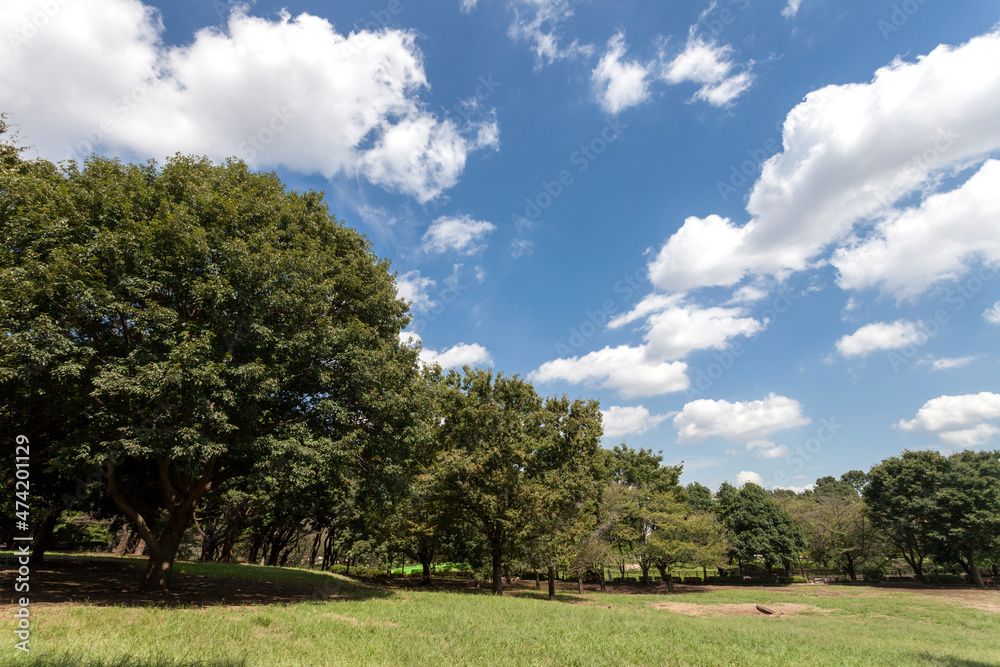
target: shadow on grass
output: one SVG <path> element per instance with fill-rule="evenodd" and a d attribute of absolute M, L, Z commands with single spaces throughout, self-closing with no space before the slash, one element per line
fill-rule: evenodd
<path fill-rule="evenodd" d="M 218 565 L 177 563 L 171 578 L 171 592 L 141 592 L 137 590 L 145 570 L 145 561 L 121 558 L 58 557 L 48 558 L 44 564 L 32 570 L 31 577 L 32 603 L 53 604 L 77 603 L 98 606 L 179 607 L 269 605 L 340 599 L 358 600 L 393 596 L 391 589 L 337 577 L 325 573 L 293 570 L 274 571 L 264 568 L 240 568 Z"/>
<path fill-rule="evenodd" d="M 25 667 L 174 667 L 244 667 L 247 658 L 238 659 L 202 660 L 183 660 L 162 657 L 154 658 L 140 658 L 128 656 L 124 656 L 108 660 L 88 660 L 76 655 L 68 653 L 58 656 L 47 656 L 33 657 L 16 663 Z"/>
<path fill-rule="evenodd" d="M 924 652 L 925 653 L 915 654 L 915 664 L 923 664 L 938 665 L 948 667 L 995 667 L 1000 663 L 996 662 L 987 662 L 975 660 L 970 660 L 946 656 L 936 656 L 932 654 Z"/>

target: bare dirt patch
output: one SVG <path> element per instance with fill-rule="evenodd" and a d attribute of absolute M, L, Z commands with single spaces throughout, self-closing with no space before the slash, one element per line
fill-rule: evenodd
<path fill-rule="evenodd" d="M 811 605 L 795 603 L 768 604 L 767 607 L 777 613 L 771 615 L 765 614 L 759 611 L 754 603 L 701 604 L 686 602 L 663 602 L 654 604 L 651 608 L 664 610 L 691 616 L 711 617 L 730 616 L 741 616 L 780 617 L 814 613 L 831 613 L 835 610 L 821 608 Z"/>
<path fill-rule="evenodd" d="M 334 613 L 328 613 L 323 616 L 334 618 L 349 623 L 352 627 L 367 626 L 390 627 L 399 627 L 398 623 L 387 621 L 361 621 L 356 618 Z"/>

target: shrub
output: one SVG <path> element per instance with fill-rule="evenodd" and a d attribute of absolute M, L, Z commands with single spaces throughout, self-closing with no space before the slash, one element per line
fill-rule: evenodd
<path fill-rule="evenodd" d="M 955 585 L 965 583 L 965 579 L 962 575 L 942 574 L 931 574 L 923 576 L 924 583 L 936 585 Z"/>
<path fill-rule="evenodd" d="M 869 583 L 876 584 L 883 582 L 885 578 L 885 573 L 883 567 L 872 567 L 862 571 L 862 575 L 865 581 Z"/>

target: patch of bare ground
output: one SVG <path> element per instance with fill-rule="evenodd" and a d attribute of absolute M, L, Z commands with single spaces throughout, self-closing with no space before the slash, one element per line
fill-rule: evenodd
<path fill-rule="evenodd" d="M 691 616 L 711 617 L 732 616 L 743 616 L 780 617 L 816 613 L 831 613 L 835 611 L 811 605 L 795 603 L 789 603 L 769 604 L 767 608 L 773 610 L 774 614 L 766 614 L 758 610 L 757 605 L 750 603 L 700 604 L 688 602 L 664 602 L 651 605 L 655 609 L 664 610 Z"/>
<path fill-rule="evenodd" d="M 360 621 L 356 618 L 334 613 L 328 613 L 323 616 L 334 618 L 348 623 L 353 627 L 357 627 L 361 626 L 372 627 L 376 626 L 381 627 L 399 627 L 398 623 L 387 621 Z"/>

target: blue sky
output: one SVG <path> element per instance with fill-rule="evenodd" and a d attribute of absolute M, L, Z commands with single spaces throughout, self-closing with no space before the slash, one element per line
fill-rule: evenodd
<path fill-rule="evenodd" d="M 427 362 L 486 365 L 530 378 L 541 393 L 598 398 L 605 412 L 607 447 L 621 441 L 662 452 L 666 463 L 685 462 L 684 482 L 759 481 L 767 487 L 802 488 L 820 476 L 865 468 L 904 449 L 1000 446 L 997 343 L 1000 333 L 1000 3 L 723 0 L 669 3 L 527 0 L 229 3 L 203 1 L 41 0 L 6 2 L 0 10 L 0 104 L 40 156 L 57 161 L 96 152 L 135 161 L 183 153 L 243 157 L 253 168 L 275 170 L 292 188 L 324 190 L 332 212 L 370 237 L 375 251 L 393 262 L 401 293 L 414 302 L 410 340 L 421 340 Z"/>

